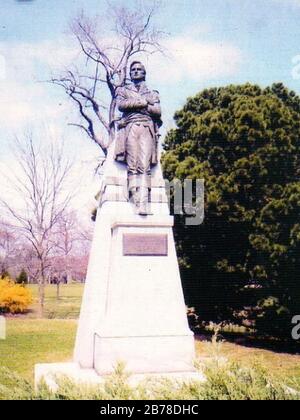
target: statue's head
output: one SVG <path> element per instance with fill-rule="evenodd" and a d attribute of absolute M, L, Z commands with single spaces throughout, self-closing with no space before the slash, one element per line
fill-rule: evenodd
<path fill-rule="evenodd" d="M 146 75 L 146 71 L 144 66 L 141 62 L 137 61 L 135 61 L 131 63 L 130 68 L 130 77 L 132 82 L 134 82 L 145 81 Z"/>

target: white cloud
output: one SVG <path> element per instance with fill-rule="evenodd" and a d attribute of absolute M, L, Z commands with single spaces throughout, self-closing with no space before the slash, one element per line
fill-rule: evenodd
<path fill-rule="evenodd" d="M 31 52 L 32 57 L 37 59 L 44 63 L 49 65 L 51 68 L 56 67 L 60 67 L 67 66 L 73 62 L 77 58 L 79 54 L 79 50 L 77 46 L 72 46 L 71 40 L 67 39 L 62 39 L 61 42 L 55 41 L 45 41 L 35 45 Z"/>
<path fill-rule="evenodd" d="M 0 123 L 2 127 L 12 131 L 42 119 L 53 120 L 61 120 L 69 115 L 71 108 L 63 92 L 59 92 L 57 88 L 44 83 L 37 83 L 38 80 L 47 80 L 50 76 L 51 70 L 61 69 L 77 61 L 79 52 L 78 48 L 69 37 L 63 37 L 59 40 L 49 40 L 33 43 L 16 42 L 12 43 L 0 43 L 0 96 Z M 147 67 L 154 83 L 158 82 L 167 86 L 185 81 L 195 82 L 230 76 L 238 72 L 242 59 L 241 51 L 233 45 L 223 43 L 210 43 L 199 40 L 199 28 L 190 28 L 185 34 L 170 38 L 165 43 L 168 57 L 157 55 L 149 57 Z"/>
<path fill-rule="evenodd" d="M 6 76 L 6 61 L 4 56 L 2 55 L 0 55 L 0 80 L 5 80 Z"/>
<path fill-rule="evenodd" d="M 242 53 L 238 48 L 230 44 L 224 43 L 209 43 L 194 39 L 189 35 L 184 35 L 172 38 L 165 42 L 168 57 L 164 57 L 157 55 L 150 57 L 148 61 L 149 71 L 152 75 L 151 78 L 162 83 L 166 83 L 170 84 L 177 83 L 183 80 L 200 81 L 232 76 L 238 72 L 242 61 Z"/>
<path fill-rule="evenodd" d="M 54 87 L 43 83 L 7 80 L 0 83 L 0 124 L 3 132 L 9 135 L 21 131 L 30 126 L 34 126 L 43 122 L 53 122 L 53 124 L 66 125 L 65 120 L 70 114 L 70 105 L 62 92 L 57 92 L 57 96 L 50 91 L 55 89 Z"/>
<path fill-rule="evenodd" d="M 0 43 L 0 123 L 2 128 L 11 131 L 15 131 L 38 121 L 39 120 L 50 119 L 54 120 L 62 116 L 68 115 L 68 106 L 65 96 L 49 84 L 39 82 L 49 80 L 51 71 L 64 66 L 68 66 L 78 56 L 78 50 L 73 47 L 68 38 L 63 38 L 59 44 L 57 41 L 45 41 L 34 43 L 15 42 L 11 43 Z"/>
<path fill-rule="evenodd" d="M 10 76 L 15 73 L 22 76 L 22 78 L 32 78 L 33 75 L 37 73 L 38 67 L 41 65 L 46 66 L 50 69 L 59 68 L 70 65 L 77 57 L 79 53 L 78 47 L 75 46 L 71 39 L 67 37 L 64 37 L 60 40 L 46 40 L 34 43 L 20 42 L 0 43 L 0 54 L 5 57 L 7 65 L 10 69 Z"/>

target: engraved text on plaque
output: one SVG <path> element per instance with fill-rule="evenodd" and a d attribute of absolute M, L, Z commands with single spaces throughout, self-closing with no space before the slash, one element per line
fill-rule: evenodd
<path fill-rule="evenodd" d="M 168 234 L 123 234 L 123 256 L 168 256 Z"/>

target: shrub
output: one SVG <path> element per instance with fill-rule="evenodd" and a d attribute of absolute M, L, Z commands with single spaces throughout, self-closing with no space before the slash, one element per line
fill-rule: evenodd
<path fill-rule="evenodd" d="M 28 284 L 28 276 L 25 270 L 23 269 L 22 269 L 19 275 L 16 279 L 16 283 L 19 284 Z"/>
<path fill-rule="evenodd" d="M 217 364 L 206 367 L 205 372 L 207 380 L 201 388 L 199 394 L 203 400 L 299 400 L 299 393 L 295 390 L 282 383 L 268 372 L 265 368 L 258 364 L 254 364 L 251 366 L 244 366 L 238 363 L 230 362 L 226 364 Z"/>
<path fill-rule="evenodd" d="M 29 306 L 33 301 L 32 295 L 31 291 L 24 287 L 25 286 L 15 284 L 11 279 L 7 278 L 0 280 L 0 313 L 9 313 L 14 314 L 19 313 L 23 313 L 27 311 Z"/>
<path fill-rule="evenodd" d="M 78 385 L 66 377 L 56 378 L 57 389 L 54 393 L 49 390 L 45 383 L 41 383 L 36 391 L 30 383 L 7 369 L 0 369 L 0 400 L 6 399 L 15 400 L 112 400 L 120 399 L 125 400 L 300 400 L 300 394 L 297 388 L 292 388 L 276 379 L 261 366 L 256 364 L 249 367 L 230 362 L 220 365 L 216 359 L 202 367 L 206 378 L 204 382 L 193 381 L 185 384 L 173 380 L 154 378 L 147 378 L 137 386 L 130 386 L 128 382 L 129 376 L 118 367 L 114 374 L 107 378 L 104 384 L 98 386 L 83 384 Z"/>

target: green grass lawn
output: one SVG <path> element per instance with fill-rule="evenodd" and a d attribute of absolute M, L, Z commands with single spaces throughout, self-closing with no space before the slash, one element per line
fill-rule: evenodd
<path fill-rule="evenodd" d="M 205 342 L 196 340 L 196 352 L 199 357 L 209 357 L 213 355 L 224 357 L 231 361 L 242 363 L 244 365 L 250 365 L 257 362 L 263 366 L 274 375 L 285 381 L 287 380 L 292 382 L 296 381 L 300 389 L 300 355 L 289 354 L 285 353 L 277 353 L 277 352 L 254 347 L 250 348 L 234 343 L 224 341 L 216 346 L 209 342 Z"/>
<path fill-rule="evenodd" d="M 45 302 L 44 317 L 50 319 L 77 319 L 79 315 L 82 295 L 84 286 L 84 284 L 73 283 L 75 284 L 64 285 L 60 285 L 59 301 L 57 298 L 57 287 L 54 285 L 50 285 L 46 286 L 45 295 Z M 31 312 L 26 316 L 29 318 L 37 318 L 38 298 L 38 285 L 28 285 L 33 294 L 34 299 L 34 303 L 31 307 Z"/>
<path fill-rule="evenodd" d="M 71 360 L 75 338 L 78 314 L 79 314 L 83 285 L 72 284 L 61 286 L 61 299 L 56 301 L 56 286 L 48 286 L 46 290 L 45 315 L 46 319 L 37 319 L 36 311 L 37 303 L 33 305 L 32 310 L 27 316 L 7 317 L 7 340 L 0 340 L 0 365 L 9 369 L 19 374 L 28 380 L 33 381 L 34 364 L 39 363 L 51 363 Z M 206 358 L 215 355 L 227 358 L 234 361 L 240 362 L 245 365 L 258 361 L 265 366 L 268 370 L 286 381 L 295 378 L 300 388 L 300 356 L 252 347 L 251 348 L 225 341 L 220 344 L 213 344 L 208 341 L 202 341 L 196 340 L 196 347 L 197 356 Z M 37 296 L 37 286 L 30 286 L 36 300 Z M 0 384 L 2 379 L 0 374 Z"/>
<path fill-rule="evenodd" d="M 16 372 L 29 380 L 33 381 L 33 371 L 35 363 L 46 363 L 66 361 L 70 361 L 72 357 L 77 323 L 75 320 L 42 320 L 26 319 L 22 318 L 16 319 L 9 318 L 7 321 L 7 340 L 0 340 L 0 354 L 1 366 L 5 366 L 11 370 Z M 283 354 L 261 349 L 253 348 L 249 348 L 232 343 L 224 342 L 218 345 L 218 348 L 209 342 L 196 341 L 196 351 L 198 357 L 210 357 L 214 355 L 225 357 L 231 360 L 238 361 L 244 364 L 248 364 L 258 360 L 271 371 L 285 380 L 295 378 L 300 382 L 300 356 L 287 354 Z"/>
<path fill-rule="evenodd" d="M 21 375 L 25 378 L 31 381 L 33 380 L 33 371 L 35 363 L 49 363 L 54 362 L 67 361 L 71 359 L 75 336 L 77 322 L 74 320 L 51 320 L 15 319 L 7 319 L 7 336 L 6 340 L 0 340 L 0 366 L 6 367 L 11 370 Z"/>
<path fill-rule="evenodd" d="M 34 302 L 28 314 L 12 317 L 7 317 L 7 340 L 0 340 L 0 366 L 5 367 L 21 375 L 26 379 L 33 381 L 33 371 L 35 363 L 47 363 L 65 361 L 71 360 L 76 331 L 77 319 L 79 315 L 82 296 L 84 285 L 75 283 L 68 285 L 60 285 L 60 296 L 58 301 L 57 296 L 57 289 L 55 285 L 46 285 L 45 296 L 44 319 L 38 319 L 38 285 L 29 285 L 28 288 L 33 292 Z"/>

